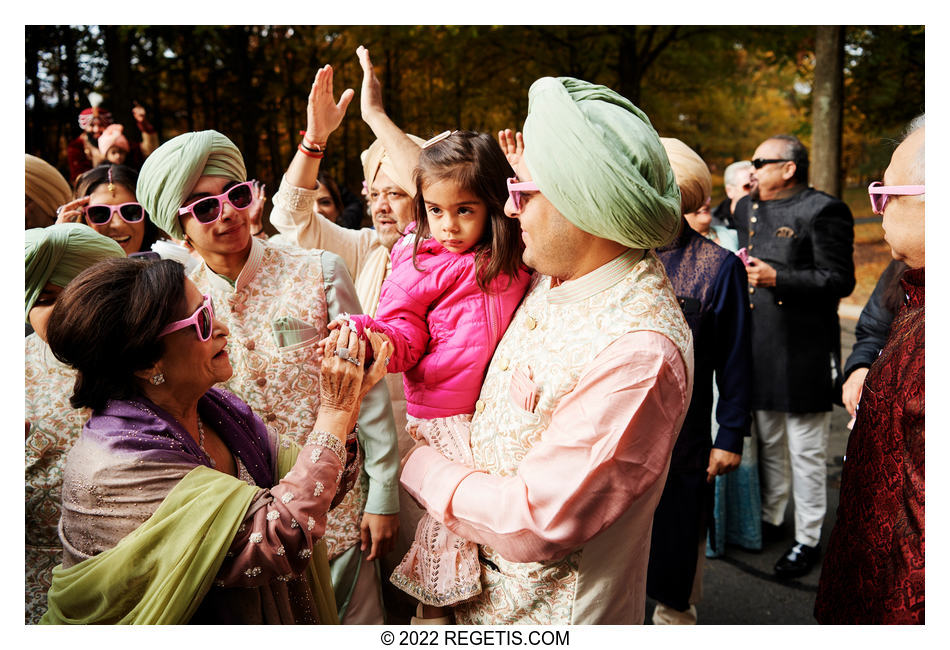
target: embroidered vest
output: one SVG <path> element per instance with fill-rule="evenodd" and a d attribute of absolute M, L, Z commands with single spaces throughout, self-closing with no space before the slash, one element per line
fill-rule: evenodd
<path fill-rule="evenodd" d="M 572 302 L 550 301 L 550 277 L 537 275 L 496 351 L 488 370 L 473 419 L 471 437 L 475 466 L 497 476 L 513 476 L 526 453 L 539 441 L 560 401 L 574 389 L 585 367 L 610 344 L 629 331 L 651 330 L 668 337 L 681 352 L 690 377 L 692 373 L 692 337 L 661 263 L 651 251 L 616 284 L 592 296 Z M 483 593 L 456 608 L 456 621 L 461 624 L 561 624 L 617 621 L 631 617 L 630 599 L 622 595 L 615 599 L 618 611 L 626 603 L 626 612 L 605 613 L 611 593 L 629 591 L 628 564 L 641 560 L 645 569 L 646 557 L 629 557 L 637 554 L 599 551 L 587 557 L 588 548 L 644 535 L 648 545 L 650 531 L 630 531 L 634 508 L 581 548 L 554 562 L 509 563 L 488 546 L 480 546 L 481 555 L 499 568 L 497 572 L 483 562 L 482 571 Z M 526 412 L 509 397 L 513 370 L 520 369 L 536 383 L 540 399 L 533 412 Z"/>

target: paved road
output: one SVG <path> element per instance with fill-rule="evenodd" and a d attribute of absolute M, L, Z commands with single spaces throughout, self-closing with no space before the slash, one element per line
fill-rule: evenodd
<path fill-rule="evenodd" d="M 703 600 L 697 607 L 699 624 L 816 624 L 812 614 L 820 567 L 816 567 L 810 574 L 791 582 L 779 582 L 772 576 L 772 567 L 780 555 L 793 543 L 794 525 L 791 504 L 786 513 L 784 528 L 788 532 L 783 540 L 764 544 L 762 552 L 750 552 L 736 546 L 728 546 L 725 554 L 720 558 L 706 559 L 703 583 Z M 835 520 L 843 456 L 847 445 L 849 415 L 843 408 L 836 406 L 832 415 L 827 467 L 828 475 L 828 510 L 822 532 L 822 549 L 826 548 L 828 539 Z M 842 345 L 843 359 L 847 358 L 854 343 L 854 329 L 859 310 L 841 310 Z M 655 602 L 648 598 L 646 608 L 646 620 L 649 624 Z"/>

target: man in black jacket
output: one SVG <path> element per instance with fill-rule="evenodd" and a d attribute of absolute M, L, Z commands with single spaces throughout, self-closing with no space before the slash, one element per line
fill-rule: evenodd
<path fill-rule="evenodd" d="M 779 135 L 766 140 L 755 150 L 751 193 L 737 204 L 735 214 L 740 246 L 745 246 L 750 257 L 747 269 L 752 317 L 753 387 L 752 409 L 760 446 L 763 534 L 775 533 L 783 520 L 791 486 L 795 505 L 795 543 L 775 564 L 777 576 L 788 579 L 807 574 L 818 560 L 821 528 L 826 509 L 826 450 L 832 404 L 840 378 L 840 330 L 837 313 L 839 299 L 850 294 L 855 284 L 852 254 L 853 219 L 849 209 L 841 200 L 808 187 L 808 153 L 795 136 Z"/>

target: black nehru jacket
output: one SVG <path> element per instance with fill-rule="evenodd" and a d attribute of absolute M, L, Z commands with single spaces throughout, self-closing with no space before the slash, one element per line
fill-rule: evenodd
<path fill-rule="evenodd" d="M 825 193 L 808 188 L 786 198 L 764 201 L 743 197 L 737 204 L 734 216 L 740 247 L 746 247 L 749 255 L 759 258 L 775 268 L 777 273 L 776 287 L 748 289 L 752 320 L 753 384 L 752 409 L 795 413 L 831 411 L 833 401 L 840 400 L 841 369 L 840 356 L 840 328 L 837 313 L 839 300 L 849 295 L 855 286 L 853 256 L 853 219 L 847 204 Z"/>

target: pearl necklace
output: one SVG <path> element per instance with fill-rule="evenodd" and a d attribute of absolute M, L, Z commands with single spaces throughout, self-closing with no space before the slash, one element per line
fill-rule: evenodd
<path fill-rule="evenodd" d="M 212 468 L 216 468 L 216 463 L 214 459 L 210 455 L 205 448 L 204 441 L 204 429 L 200 417 L 197 420 L 199 436 L 199 446 L 202 450 L 208 457 Z"/>

